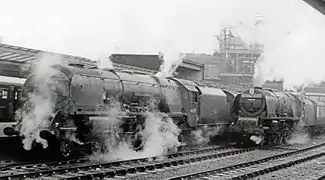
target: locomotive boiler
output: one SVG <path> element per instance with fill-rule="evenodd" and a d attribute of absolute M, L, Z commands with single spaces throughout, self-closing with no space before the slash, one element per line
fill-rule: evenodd
<path fill-rule="evenodd" d="M 323 128 L 325 121 L 323 112 L 325 106 L 324 102 L 313 100 L 297 93 L 285 92 L 278 92 L 268 89 L 255 87 L 245 91 L 235 97 L 231 111 L 231 123 L 229 131 L 232 133 L 236 141 L 241 142 L 255 142 L 256 144 L 269 143 L 276 144 L 287 141 L 291 137 L 293 132 L 299 130 L 318 131 Z"/>
<path fill-rule="evenodd" d="M 99 127 L 95 125 L 111 122 L 104 117 L 113 116 L 119 120 L 119 137 L 127 136 L 135 142 L 139 140 L 135 134 L 143 127 L 147 112 L 159 112 L 164 114 L 173 119 L 174 123 L 182 130 L 181 136 L 187 135 L 198 128 L 202 127 L 209 128 L 211 132 L 216 128 L 224 127 L 228 126 L 229 110 L 234 94 L 217 88 L 210 88 L 199 86 L 191 81 L 172 77 L 164 78 L 147 75 L 137 74 L 130 72 L 117 72 L 111 69 L 102 70 L 98 69 L 89 69 L 71 66 L 59 65 L 52 65 L 50 70 L 55 72 L 45 84 L 50 93 L 44 94 L 41 87 L 44 86 L 44 82 L 37 79 L 37 75 L 33 74 L 28 77 L 24 85 L 23 94 L 28 111 L 31 112 L 35 111 L 35 104 L 31 105 L 35 94 L 43 97 L 50 96 L 55 100 L 52 104 L 52 111 L 47 117 L 43 117 L 45 121 L 49 120 L 46 126 L 38 127 L 39 137 L 48 141 L 50 149 L 57 149 L 62 154 L 69 155 L 74 147 L 91 147 L 98 138 L 93 132 Z M 100 130 L 103 132 L 112 133 L 111 129 Z M 111 110 L 117 107 L 119 109 L 118 113 Z M 99 125 L 102 128 L 106 125 Z M 135 146 L 140 143 L 133 143 Z"/>

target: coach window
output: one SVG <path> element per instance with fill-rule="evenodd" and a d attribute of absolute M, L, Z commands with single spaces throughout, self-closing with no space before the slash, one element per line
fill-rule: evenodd
<path fill-rule="evenodd" d="M 18 92 L 16 90 L 15 93 L 14 99 L 17 100 L 18 98 Z"/>
<path fill-rule="evenodd" d="M 193 102 L 196 103 L 198 102 L 198 93 L 194 92 L 193 93 Z"/>
<path fill-rule="evenodd" d="M 7 99 L 8 97 L 8 91 L 6 90 L 2 90 L 2 99 Z"/>
<path fill-rule="evenodd" d="M 323 116 L 322 115 L 322 109 L 320 107 L 319 112 L 319 117 Z"/>

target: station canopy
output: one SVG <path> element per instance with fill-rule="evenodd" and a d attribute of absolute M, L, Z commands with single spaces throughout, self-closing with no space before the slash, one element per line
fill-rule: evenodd
<path fill-rule="evenodd" d="M 303 0 L 318 11 L 323 14 L 325 14 L 325 0 Z"/>
<path fill-rule="evenodd" d="M 85 66 L 86 67 L 90 67 L 97 66 L 97 62 L 86 58 L 81 57 L 62 54 L 49 52 L 38 50 L 32 49 L 16 46 L 5 44 L 0 43 L 0 61 L 12 62 L 21 63 L 30 63 L 37 60 L 40 54 L 44 53 L 46 54 L 59 55 L 62 59 L 64 63 L 71 64 L 69 63 L 77 64 L 81 64 Z"/>

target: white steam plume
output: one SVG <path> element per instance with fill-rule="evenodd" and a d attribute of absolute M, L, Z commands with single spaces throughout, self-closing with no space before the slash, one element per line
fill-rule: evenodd
<path fill-rule="evenodd" d="M 144 149 L 143 154 L 147 156 L 157 156 L 166 154 L 169 150 L 175 151 L 176 149 L 180 144 L 179 140 L 178 142 L 178 137 L 180 133 L 180 129 L 174 124 L 172 119 L 165 116 L 165 115 L 157 113 L 149 113 L 146 121 L 144 131 L 143 129 L 142 134 L 144 138 Z"/>
<path fill-rule="evenodd" d="M 307 144 L 311 142 L 311 140 L 310 136 L 306 133 L 296 133 L 298 134 L 293 134 L 295 135 L 286 142 L 289 144 Z"/>
<path fill-rule="evenodd" d="M 49 66 L 55 64 L 60 64 L 61 60 L 59 56 L 57 56 L 50 54 L 41 54 L 38 59 L 34 64 L 33 73 L 35 76 L 33 82 L 35 87 L 39 89 L 37 93 L 28 93 L 28 101 L 24 104 L 22 109 L 19 109 L 16 118 L 21 121 L 20 128 L 20 134 L 24 137 L 23 142 L 24 149 L 29 150 L 32 148 L 32 143 L 35 139 L 35 141 L 42 144 L 45 149 L 48 145 L 46 140 L 40 138 L 39 135 L 40 130 L 47 127 L 49 122 L 48 119 L 52 114 L 53 106 L 56 100 L 52 95 L 51 89 L 47 84 L 51 82 L 51 78 L 56 72 Z"/>
<path fill-rule="evenodd" d="M 175 151 L 180 144 L 178 137 L 180 133 L 180 129 L 174 124 L 172 119 L 166 117 L 166 115 L 159 113 L 155 113 L 149 112 L 146 119 L 144 129 L 139 132 L 138 135 L 141 135 L 143 142 L 142 141 L 143 149 L 135 152 L 131 145 L 127 140 L 118 141 L 122 139 L 117 139 L 118 142 L 116 144 L 116 139 L 110 138 L 105 142 L 109 150 L 106 154 L 101 154 L 95 153 L 92 157 L 92 159 L 97 160 L 105 159 L 106 160 L 121 160 L 138 158 L 145 157 L 160 156 L 165 154 L 170 151 Z M 113 119 L 109 119 L 113 121 Z"/>
<path fill-rule="evenodd" d="M 197 129 L 199 130 L 193 131 L 191 133 L 191 137 L 193 137 L 194 142 L 195 140 L 194 144 L 201 145 L 205 145 L 210 141 L 209 136 L 204 135 L 202 131 L 202 129 Z"/>
<path fill-rule="evenodd" d="M 101 56 L 99 59 L 98 64 L 98 68 L 101 69 L 113 69 L 113 63 L 110 59 L 109 56 Z"/>
<path fill-rule="evenodd" d="M 185 55 L 184 53 L 168 52 L 165 56 L 164 54 L 163 60 L 164 60 L 160 67 L 160 69 L 158 73 L 154 76 L 162 77 L 166 77 L 173 76 L 179 66 L 182 62 Z"/>
<path fill-rule="evenodd" d="M 262 143 L 263 139 L 261 136 L 252 135 L 250 138 L 250 140 L 254 142 L 255 144 L 259 144 Z"/>
<path fill-rule="evenodd" d="M 323 68 L 325 65 L 323 49 L 325 45 L 325 27 L 324 23 L 325 19 L 323 15 L 311 10 L 312 8 L 303 3 L 296 3 L 294 7 L 298 9 L 304 9 L 304 15 L 293 15 L 283 18 L 283 15 L 281 18 L 274 13 L 266 12 L 260 14 L 263 18 L 254 21 L 254 23 L 247 21 L 245 22 L 249 28 L 245 30 L 243 28 L 234 26 L 235 31 L 238 33 L 245 42 L 258 42 L 264 45 L 264 53 L 258 60 L 255 68 L 256 70 L 254 77 L 254 84 L 258 86 L 262 85 L 268 80 L 279 80 L 284 79 L 284 89 L 292 89 L 303 84 L 318 83 L 321 81 L 325 80 L 325 72 Z M 247 31 L 250 31 L 250 36 L 247 35 Z M 294 4 L 294 0 L 289 2 Z"/>
<path fill-rule="evenodd" d="M 325 56 L 323 52 L 323 48 L 325 45 L 325 26 L 317 23 L 302 21 L 301 25 L 297 26 L 291 33 L 286 35 L 278 46 L 271 49 L 266 46 L 264 55 L 261 60 L 257 64 L 258 74 L 255 75 L 257 83 L 261 84 L 267 80 L 278 80 L 284 77 L 284 87 L 291 90 L 294 86 L 298 86 L 303 84 L 318 83 L 323 80 L 325 80 L 325 72 L 322 67 L 325 67 Z"/>

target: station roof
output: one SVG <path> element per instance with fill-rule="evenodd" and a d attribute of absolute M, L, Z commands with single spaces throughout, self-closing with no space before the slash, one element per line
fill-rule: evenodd
<path fill-rule="evenodd" d="M 33 61 L 37 60 L 40 54 L 44 53 L 51 54 L 59 55 L 62 57 L 63 61 L 65 61 L 69 63 L 78 63 L 83 64 L 87 66 L 96 66 L 97 62 L 96 61 L 92 61 L 89 59 L 81 57 L 68 55 L 50 52 L 39 50 L 27 48 L 16 46 L 5 44 L 0 43 L 0 60 L 9 62 L 24 63 L 29 63 Z"/>
<path fill-rule="evenodd" d="M 195 64 L 199 66 L 204 66 L 206 64 L 212 64 L 216 63 L 221 62 L 223 58 L 221 56 L 217 55 L 202 54 L 196 53 L 186 53 L 183 59 L 183 60 L 188 61 Z"/>
<path fill-rule="evenodd" d="M 110 57 L 110 59 L 113 63 L 126 65 L 131 66 L 158 71 L 160 67 L 163 62 L 163 60 L 160 55 L 156 54 L 112 54 Z"/>
<path fill-rule="evenodd" d="M 323 14 L 325 14 L 325 0 L 303 0 L 318 11 Z"/>

